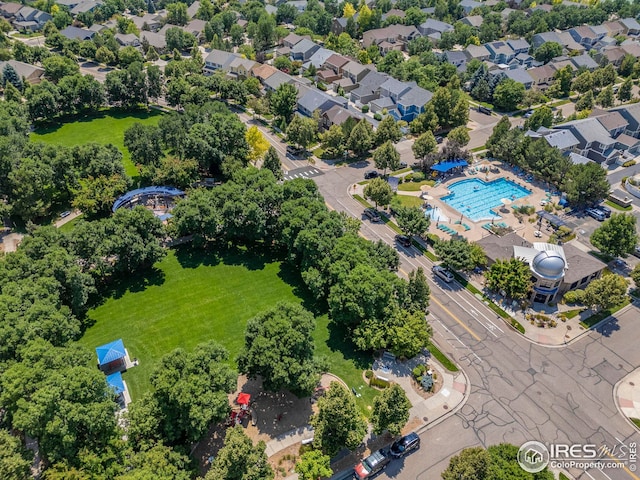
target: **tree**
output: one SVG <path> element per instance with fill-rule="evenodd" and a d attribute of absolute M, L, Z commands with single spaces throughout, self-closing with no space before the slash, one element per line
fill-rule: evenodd
<path fill-rule="evenodd" d="M 410 311 L 425 313 L 429 304 L 430 289 L 422 267 L 418 267 L 418 269 L 410 272 L 408 276 L 408 299 L 410 304 L 405 307 Z"/>
<path fill-rule="evenodd" d="M 443 480 L 487 480 L 490 478 L 487 475 L 490 461 L 490 457 L 487 451 L 481 447 L 465 448 L 461 453 L 451 458 L 448 467 L 441 475 Z"/>
<path fill-rule="evenodd" d="M 276 39 L 276 21 L 274 17 L 265 12 L 259 17 L 257 24 L 256 32 L 253 38 L 253 46 L 257 52 L 261 52 L 273 44 Z"/>
<path fill-rule="evenodd" d="M 342 130 L 341 126 L 334 124 L 325 132 L 321 136 L 323 146 L 327 152 L 330 157 L 336 157 L 342 155 L 344 147 L 345 140 L 345 136 Z"/>
<path fill-rule="evenodd" d="M 283 180 L 283 175 L 281 163 L 279 156 L 276 150 L 273 146 L 270 146 L 265 156 L 263 161 L 262 168 L 265 169 L 270 170 L 274 175 L 277 180 Z"/>
<path fill-rule="evenodd" d="M 434 153 L 437 149 L 437 142 L 432 132 L 431 131 L 427 131 L 417 138 L 412 146 L 413 152 L 416 158 L 424 160 L 432 153 Z"/>
<path fill-rule="evenodd" d="M 542 126 L 549 128 L 553 125 L 553 114 L 552 109 L 545 105 L 535 110 L 531 116 L 525 121 L 524 128 L 525 130 L 529 129 L 535 131 L 536 131 Z"/>
<path fill-rule="evenodd" d="M 591 110 L 594 104 L 594 98 L 593 91 L 590 90 L 578 98 L 575 105 L 576 111 Z"/>
<path fill-rule="evenodd" d="M 244 31 L 243 27 L 237 24 L 233 24 L 230 30 L 230 33 L 232 44 L 237 47 L 244 43 Z M 282 4 L 285 5 L 287 4 Z"/>
<path fill-rule="evenodd" d="M 352 394 L 337 382 L 332 382 L 325 395 L 318 399 L 318 413 L 312 416 L 310 423 L 314 428 L 314 446 L 330 457 L 345 447 L 351 450 L 355 449 L 362 441 L 366 432 L 366 423 L 361 417 Z"/>
<path fill-rule="evenodd" d="M 254 162 L 260 159 L 270 147 L 270 144 L 258 128 L 254 125 L 247 129 L 245 136 L 247 142 L 249 146 L 249 152 L 248 159 Z"/>
<path fill-rule="evenodd" d="M 334 473 L 330 466 L 330 457 L 317 450 L 312 450 L 304 453 L 296 464 L 295 469 L 301 480 L 318 480 L 322 477 L 328 478 Z"/>
<path fill-rule="evenodd" d="M 380 205 L 384 206 L 389 204 L 393 196 L 393 192 L 388 182 L 381 178 L 375 178 L 370 183 L 365 186 L 364 193 L 365 198 L 374 201 L 376 208 Z"/>
<path fill-rule="evenodd" d="M 373 145 L 373 130 L 370 124 L 365 119 L 361 119 L 351 131 L 347 143 L 347 148 L 353 151 L 358 156 L 362 155 L 370 149 Z"/>
<path fill-rule="evenodd" d="M 261 441 L 254 445 L 241 426 L 236 426 L 227 430 L 225 437 L 224 445 L 219 451 L 206 475 L 204 480 L 272 480 L 274 474 L 265 454 L 266 444 Z"/>
<path fill-rule="evenodd" d="M 317 131 L 317 123 L 312 118 L 303 117 L 299 115 L 295 115 L 293 119 L 289 124 L 287 128 L 287 139 L 288 141 L 300 146 L 305 149 L 313 142 Z"/>
<path fill-rule="evenodd" d="M 378 396 L 374 400 L 371 420 L 374 432 L 379 435 L 385 431 L 394 436 L 399 435 L 402 429 L 406 424 L 409 418 L 409 411 L 411 404 L 404 391 L 398 384 L 394 384 L 386 389 Z"/>
<path fill-rule="evenodd" d="M 65 76 L 71 75 L 79 73 L 79 67 L 76 61 L 64 56 L 55 55 L 47 58 L 42 61 L 42 64 L 45 70 L 45 76 L 50 80 L 56 83 Z"/>
<path fill-rule="evenodd" d="M 111 50 L 105 46 L 100 46 L 96 51 L 95 56 L 95 60 L 100 63 L 107 65 L 115 63 L 116 58 L 115 54 Z"/>
<path fill-rule="evenodd" d="M 11 83 L 7 83 L 4 88 L 4 97 L 5 101 L 10 102 L 22 103 L 22 95 L 18 89 Z"/>
<path fill-rule="evenodd" d="M 400 206 L 394 208 L 396 220 L 401 231 L 410 238 L 413 236 L 422 236 L 426 234 L 428 230 L 430 222 L 420 207 L 412 207 Z"/>
<path fill-rule="evenodd" d="M 556 42 L 544 42 L 540 47 L 536 49 L 533 56 L 537 61 L 545 63 L 549 62 L 550 60 L 554 58 L 562 55 L 563 49 L 562 45 Z"/>
<path fill-rule="evenodd" d="M 109 176 L 101 175 L 96 178 L 92 177 L 78 180 L 79 188 L 75 190 L 75 197 L 72 203 L 73 207 L 80 210 L 90 217 L 100 214 L 107 214 L 110 212 L 115 200 L 127 191 L 130 186 L 129 178 L 118 174 Z"/>
<path fill-rule="evenodd" d="M 30 475 L 31 461 L 27 452 L 24 448 L 20 440 L 12 435 L 6 430 L 0 428 L 0 445 L 2 445 L 0 452 L 0 477 L 7 480 L 26 480 Z"/>
<path fill-rule="evenodd" d="M 189 16 L 187 12 L 187 4 L 182 2 L 176 2 L 174 3 L 170 3 L 166 5 L 167 11 L 167 23 L 174 25 L 182 26 L 187 24 L 189 20 Z"/>
<path fill-rule="evenodd" d="M 582 206 L 598 202 L 607 197 L 610 190 L 610 185 L 607 179 L 606 171 L 599 165 L 595 163 L 590 162 L 586 164 L 580 164 L 571 166 L 569 171 L 566 175 L 562 184 L 563 188 L 567 195 L 567 199 L 572 205 Z"/>
<path fill-rule="evenodd" d="M 346 2 L 343 9 L 343 17 L 350 18 L 354 16 L 356 12 L 355 8 L 354 8 L 353 4 Z"/>
<path fill-rule="evenodd" d="M 617 97 L 620 102 L 628 102 L 632 97 L 632 93 L 633 81 L 631 77 L 627 77 L 624 81 L 618 90 Z"/>
<path fill-rule="evenodd" d="M 508 112 L 516 110 L 519 103 L 523 101 L 525 90 L 524 85 L 509 78 L 506 78 L 499 83 L 494 90 L 493 98 L 495 107 L 500 110 Z"/>
<path fill-rule="evenodd" d="M 473 250 L 479 248 L 477 245 L 469 243 L 466 239 L 453 239 L 437 241 L 434 246 L 435 251 L 442 261 L 443 264 L 457 270 L 471 270 L 478 265 L 479 255 Z"/>
<path fill-rule="evenodd" d="M 320 376 L 320 364 L 314 357 L 314 343 L 312 334 L 315 327 L 315 320 L 312 314 L 299 305 L 281 302 L 273 308 L 259 314 L 248 321 L 245 331 L 245 344 L 237 359 L 240 371 L 251 378 L 262 377 L 265 389 L 275 392 L 286 389 L 300 397 L 309 396 L 318 383 Z"/>
<path fill-rule="evenodd" d="M 636 232 L 636 217 L 632 214 L 623 213 L 619 214 L 614 214 L 599 227 L 593 233 L 590 240 L 592 244 L 602 252 L 616 257 L 621 256 L 625 256 L 633 251 L 638 241 L 638 236 Z"/>
<path fill-rule="evenodd" d="M 640 289 L 640 263 L 638 263 L 632 270 L 630 275 L 635 285 L 636 289 Z"/>
<path fill-rule="evenodd" d="M 21 91 L 23 88 L 23 83 L 21 79 L 12 65 L 6 62 L 3 68 L 1 77 L 2 79 L 2 85 L 4 88 L 8 84 L 12 85 L 17 89 Z M 22 42 L 18 42 L 16 43 L 22 44 Z"/>
<path fill-rule="evenodd" d="M 383 169 L 385 174 L 387 169 L 389 169 L 393 171 L 399 169 L 400 165 L 400 155 L 390 140 L 388 140 L 376 149 L 373 154 L 373 158 L 376 168 Z"/>
<path fill-rule="evenodd" d="M 600 92 L 596 98 L 595 102 L 604 108 L 608 108 L 613 106 L 614 102 L 614 97 L 613 88 L 610 84 Z"/>
<path fill-rule="evenodd" d="M 272 114 L 280 119 L 281 124 L 287 125 L 291 120 L 297 104 L 297 90 L 293 85 L 285 83 L 279 86 L 271 96 L 270 101 L 270 109 Z"/>
<path fill-rule="evenodd" d="M 157 126 L 151 125 L 145 125 L 136 122 L 124 132 L 124 145 L 129 152 L 133 161 L 143 165 L 155 165 L 163 156 L 162 135 L 160 130 Z"/>
<path fill-rule="evenodd" d="M 590 71 L 586 71 L 582 73 L 575 78 L 572 85 L 572 89 L 576 91 L 581 94 L 584 94 L 592 90 L 594 86 L 593 77 Z"/>
<path fill-rule="evenodd" d="M 531 273 L 528 264 L 517 258 L 513 258 L 506 260 L 498 259 L 490 268 L 486 275 L 487 286 L 492 290 L 496 292 L 504 292 L 506 297 L 516 300 L 521 300 L 527 298 L 531 291 L 532 286 L 531 281 Z"/>
<path fill-rule="evenodd" d="M 378 125 L 375 135 L 376 144 L 381 145 L 388 141 L 393 143 L 397 143 L 402 137 L 402 134 L 395 119 L 390 115 L 386 115 L 383 119 Z"/>
<path fill-rule="evenodd" d="M 117 476 L 117 480 L 142 480 L 146 479 L 167 480 L 188 480 L 191 478 L 189 472 L 189 458 L 175 451 L 171 448 L 158 443 L 149 448 L 145 448 L 127 455 L 124 467 L 127 473 Z"/>
<path fill-rule="evenodd" d="M 586 288 L 584 292 L 583 302 L 592 309 L 597 310 L 604 310 L 619 305 L 625 300 L 628 286 L 628 281 L 620 275 L 614 274 L 606 275 L 601 278 L 593 280 Z"/>
<path fill-rule="evenodd" d="M 447 137 L 450 141 L 453 141 L 457 143 L 461 146 L 464 146 L 468 144 L 470 140 L 470 136 L 466 127 L 467 126 L 459 126 L 450 131 Z"/>
<path fill-rule="evenodd" d="M 212 341 L 197 346 L 190 354 L 179 348 L 164 356 L 150 378 L 154 391 L 153 396 L 161 413 L 160 429 L 164 438 L 171 444 L 197 441 L 204 434 L 211 423 L 223 420 L 228 415 L 229 407 L 227 395 L 236 387 L 237 375 L 226 363 L 228 352 L 217 343 Z"/>
<path fill-rule="evenodd" d="M 487 148 L 494 156 L 496 153 L 494 149 L 506 135 L 511 129 L 511 124 L 508 115 L 503 115 L 499 121 L 494 127 L 491 135 L 485 144 Z"/>
<path fill-rule="evenodd" d="M 557 88 L 557 97 L 566 97 L 569 95 L 570 91 L 573 73 L 572 67 L 568 66 L 556 71 L 554 75 L 555 81 L 552 87 Z"/>

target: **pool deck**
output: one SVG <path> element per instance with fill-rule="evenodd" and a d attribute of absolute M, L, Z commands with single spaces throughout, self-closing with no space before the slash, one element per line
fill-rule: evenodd
<path fill-rule="evenodd" d="M 427 202 L 438 207 L 443 214 L 450 218 L 446 226 L 471 241 L 475 241 L 492 234 L 481 226 L 491 223 L 491 219 L 474 221 L 463 215 L 461 220 L 461 213 L 439 199 L 449 193 L 448 186 L 461 180 L 472 178 L 477 178 L 488 182 L 500 178 L 506 178 L 532 191 L 531 195 L 517 200 L 511 205 L 498 209 L 501 218 L 495 218 L 495 223 L 504 222 L 522 237 L 532 242 L 537 241 L 546 241 L 552 232 L 544 229 L 540 231 L 541 236 L 536 238 L 535 233 L 538 229 L 538 223 L 529 223 L 528 218 L 538 218 L 535 214 L 523 218 L 521 224 L 513 213 L 513 205 L 523 206 L 528 205 L 535 207 L 536 211 L 543 209 L 541 202 L 547 200 L 546 185 L 535 181 L 528 182 L 523 178 L 517 176 L 509 166 L 499 161 L 482 160 L 474 163 L 461 174 L 451 176 L 442 183 L 425 191 L 434 198 Z M 432 222 L 428 232 L 438 235 L 441 239 L 448 239 L 452 236 L 437 228 L 436 222 Z M 486 166 L 487 171 L 473 174 L 469 170 Z M 420 196 L 422 192 L 399 192 L 397 194 Z M 552 202 L 557 202 L 559 198 L 554 195 Z M 467 230 L 464 226 L 471 227 Z M 439 226 L 443 222 L 437 222 Z"/>

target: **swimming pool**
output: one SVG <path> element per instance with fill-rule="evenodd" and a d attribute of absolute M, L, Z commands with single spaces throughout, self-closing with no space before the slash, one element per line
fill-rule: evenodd
<path fill-rule="evenodd" d="M 516 200 L 531 195 L 531 191 L 509 180 L 502 178 L 488 182 L 475 178 L 460 181 L 448 186 L 449 194 L 440 199 L 457 210 L 465 216 L 474 221 L 493 219 L 500 216 L 494 208 L 504 204 L 503 199 Z"/>

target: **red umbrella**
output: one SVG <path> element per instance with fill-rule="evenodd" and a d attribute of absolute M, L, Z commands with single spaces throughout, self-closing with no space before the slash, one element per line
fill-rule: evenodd
<path fill-rule="evenodd" d="M 251 397 L 251 395 L 247 393 L 240 393 L 237 399 L 237 403 L 240 405 L 249 405 Z"/>

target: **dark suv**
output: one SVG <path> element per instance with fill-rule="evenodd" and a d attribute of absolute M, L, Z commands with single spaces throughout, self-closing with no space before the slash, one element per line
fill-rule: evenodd
<path fill-rule="evenodd" d="M 412 451 L 417 450 L 420 446 L 420 439 L 417 434 L 412 432 L 393 443 L 390 448 L 390 455 L 395 458 L 400 458 L 406 455 Z"/>
<path fill-rule="evenodd" d="M 374 170 L 370 170 L 366 172 L 365 171 L 364 178 L 366 179 L 370 179 L 377 178 L 378 176 L 378 172 Z"/>
<path fill-rule="evenodd" d="M 410 247 L 412 242 L 411 243 L 411 239 L 404 235 L 397 235 L 396 234 L 395 239 L 398 243 L 404 247 Z"/>
<path fill-rule="evenodd" d="M 355 467 L 354 479 L 360 480 L 369 479 L 375 476 L 376 474 L 385 469 L 392 459 L 384 453 L 382 449 L 375 452 L 365 459 Z"/>

